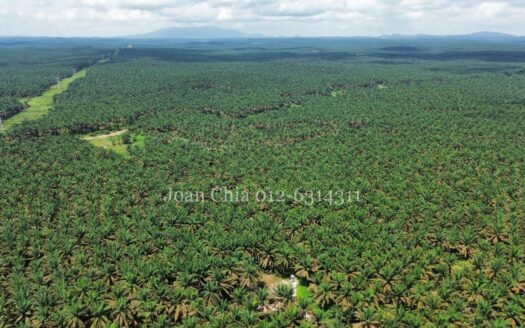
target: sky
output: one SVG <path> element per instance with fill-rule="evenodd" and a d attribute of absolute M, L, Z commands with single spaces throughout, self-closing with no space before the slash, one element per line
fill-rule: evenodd
<path fill-rule="evenodd" d="M 525 35 L 525 0 L 482 1 L 476 0 L 0 0 L 0 36 L 98 36 L 105 37 L 145 33 L 161 28 L 176 26 L 181 27 L 210 25 L 240 30 L 247 33 L 259 33 L 270 36 L 378 36 L 384 34 L 433 34 L 446 35 L 490 31 L 503 32 L 518 35 Z"/>

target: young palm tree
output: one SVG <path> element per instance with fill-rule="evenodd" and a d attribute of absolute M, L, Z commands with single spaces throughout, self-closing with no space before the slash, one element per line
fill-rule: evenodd
<path fill-rule="evenodd" d="M 94 304 L 90 306 L 91 317 L 88 321 L 88 327 L 93 328 L 102 328 L 106 327 L 109 322 L 107 315 L 108 310 L 105 304 L 101 302 L 101 303 Z"/>
<path fill-rule="evenodd" d="M 356 312 L 356 317 L 359 321 L 354 325 L 354 327 L 359 328 L 376 328 L 380 324 L 378 320 L 378 315 L 377 313 L 374 309 L 370 308 L 365 308 L 364 310 L 360 310 Z"/>
<path fill-rule="evenodd" d="M 261 276 L 259 271 L 255 265 L 250 264 L 246 264 L 237 270 L 238 276 L 239 276 L 238 280 L 240 286 L 247 289 L 251 289 L 257 286 L 260 282 L 260 278 Z"/>
<path fill-rule="evenodd" d="M 248 328 L 256 326 L 257 323 L 259 319 L 259 317 L 257 313 L 253 311 L 245 310 L 241 310 L 238 315 L 240 323 L 240 326 Z"/>
<path fill-rule="evenodd" d="M 279 284 L 275 287 L 275 291 L 278 299 L 284 303 L 286 305 L 293 303 L 294 299 L 294 294 L 292 286 L 288 284 Z"/>
<path fill-rule="evenodd" d="M 517 296 L 513 296 L 508 302 L 505 308 L 505 317 L 508 323 L 513 327 L 519 327 L 525 325 L 525 300 Z"/>
<path fill-rule="evenodd" d="M 337 305 L 341 307 L 343 311 L 347 311 L 348 310 L 355 306 L 357 304 L 353 304 L 352 295 L 356 294 L 351 283 L 347 282 L 342 284 L 341 288 L 337 291 L 336 295 L 336 301 Z"/>
<path fill-rule="evenodd" d="M 382 290 L 381 292 L 384 294 L 387 294 L 392 291 L 392 287 L 397 280 L 398 282 L 397 273 L 397 268 L 391 265 L 387 265 L 380 269 L 380 270 L 377 274 L 378 276 L 377 281 L 381 284 Z"/>
<path fill-rule="evenodd" d="M 271 316 L 271 325 L 268 327 L 284 328 L 292 326 L 292 321 L 288 318 L 284 312 L 279 312 Z"/>
<path fill-rule="evenodd" d="M 298 326 L 300 322 L 300 321 L 303 317 L 302 312 L 297 306 L 293 304 L 289 304 L 289 305 L 285 307 L 283 311 L 285 318 L 289 321 L 291 326 Z"/>
<path fill-rule="evenodd" d="M 257 256 L 258 262 L 264 270 L 265 269 L 273 269 L 275 265 L 275 259 L 276 255 L 274 250 L 270 248 L 271 249 L 262 249 L 257 252 Z"/>
<path fill-rule="evenodd" d="M 325 309 L 329 307 L 330 305 L 334 304 L 336 300 L 336 296 L 333 290 L 333 285 L 327 282 L 322 282 L 322 283 L 315 287 L 315 301 L 319 304 L 321 308 Z"/>
<path fill-rule="evenodd" d="M 30 325 L 31 321 L 32 313 L 32 305 L 29 299 L 24 295 L 27 293 L 16 293 L 14 298 L 15 320 L 15 324 L 21 324 Z"/>
<path fill-rule="evenodd" d="M 172 314 L 175 321 L 176 322 L 178 322 L 182 320 L 187 320 L 193 316 L 197 313 L 196 306 L 193 304 L 187 301 L 180 302 L 182 303 L 177 304 L 175 310 Z"/>
<path fill-rule="evenodd" d="M 477 279 L 473 279 L 467 284 L 465 293 L 467 298 L 467 301 L 471 303 L 472 304 L 476 304 L 481 300 L 483 299 L 483 293 L 487 286 L 485 282 L 483 280 Z"/>
<path fill-rule="evenodd" d="M 195 274 L 188 272 L 184 271 L 178 274 L 177 278 L 174 283 L 174 287 L 187 288 L 196 285 L 197 281 Z"/>
<path fill-rule="evenodd" d="M 181 326 L 185 328 L 196 328 L 198 325 L 198 321 L 196 318 L 192 317 L 186 317 L 182 323 L 182 325 Z"/>
<path fill-rule="evenodd" d="M 85 327 L 83 319 L 85 316 L 85 307 L 77 300 L 71 300 L 65 307 L 63 310 L 64 314 L 65 325 L 69 328 L 83 328 Z"/>
<path fill-rule="evenodd" d="M 55 305 L 55 300 L 51 293 L 49 292 L 47 288 L 40 288 L 36 294 L 35 314 L 32 321 L 34 325 L 40 327 L 44 327 L 49 324 L 53 312 L 53 308 Z"/>
<path fill-rule="evenodd" d="M 264 288 L 259 288 L 256 292 L 257 297 L 259 301 L 259 302 L 263 303 L 267 300 L 270 293 L 269 293 L 268 289 Z"/>
<path fill-rule="evenodd" d="M 134 312 L 132 308 L 131 303 L 128 298 L 125 294 L 119 294 L 111 293 L 108 302 L 108 309 L 110 313 L 110 317 L 114 323 L 121 327 L 127 327 L 132 325 L 135 323 L 134 318 Z"/>
<path fill-rule="evenodd" d="M 328 312 L 325 311 L 319 308 L 314 308 L 312 312 L 314 321 L 315 321 L 315 326 L 318 327 L 323 327 L 323 323 L 329 316 Z"/>
<path fill-rule="evenodd" d="M 295 254 L 293 250 L 291 248 L 287 247 L 282 247 L 282 248 L 275 252 L 275 258 L 274 267 L 281 273 L 289 273 L 290 269 L 293 267 L 295 260 Z"/>
<path fill-rule="evenodd" d="M 219 285 L 216 281 L 208 281 L 203 285 L 202 296 L 206 306 L 209 306 L 218 304 L 221 298 L 220 298 L 221 293 Z"/>
<path fill-rule="evenodd" d="M 500 257 L 496 257 L 493 261 L 490 262 L 490 265 L 487 271 L 488 275 L 492 282 L 500 273 L 500 272 L 504 271 L 505 265 L 505 261 L 504 259 Z"/>
<path fill-rule="evenodd" d="M 151 324 L 155 321 L 159 314 L 159 305 L 156 300 L 151 299 L 153 300 L 142 301 L 141 300 L 140 305 L 137 311 L 137 315 L 143 323 L 147 324 Z"/>
<path fill-rule="evenodd" d="M 296 276 L 305 279 L 310 279 L 311 275 L 319 270 L 318 263 L 310 257 L 306 255 L 301 255 L 297 257 L 294 268 Z"/>
<path fill-rule="evenodd" d="M 210 325 L 210 327 L 217 328 L 227 328 L 231 326 L 231 318 L 228 312 L 221 312 L 211 320 Z"/>
<path fill-rule="evenodd" d="M 205 278 L 204 287 L 208 282 L 212 282 L 216 284 L 218 288 L 221 295 L 225 297 L 230 297 L 231 292 L 233 289 L 236 276 L 232 275 L 231 271 L 227 269 L 218 268 L 214 268 L 210 270 L 208 277 Z"/>
<path fill-rule="evenodd" d="M 239 303 L 243 300 L 246 295 L 246 291 L 244 288 L 240 287 L 236 287 L 232 292 L 231 294 L 232 298 L 232 301 Z"/>

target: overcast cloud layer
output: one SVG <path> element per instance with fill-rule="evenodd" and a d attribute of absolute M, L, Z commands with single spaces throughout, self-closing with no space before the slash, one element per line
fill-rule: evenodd
<path fill-rule="evenodd" d="M 0 35 L 65 36 L 116 36 L 148 32 L 162 27 L 211 25 L 242 30 L 248 33 L 260 33 L 273 36 L 345 36 L 395 34 L 460 34 L 488 30 L 525 35 L 525 0 L 485 1 L 465 0 L 256 0 L 68 0 L 0 0 Z"/>

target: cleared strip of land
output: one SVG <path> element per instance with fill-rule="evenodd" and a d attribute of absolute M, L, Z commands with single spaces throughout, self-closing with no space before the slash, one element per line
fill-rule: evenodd
<path fill-rule="evenodd" d="M 48 113 L 54 102 L 54 97 L 59 94 L 67 90 L 71 83 L 78 79 L 86 76 L 86 70 L 82 70 L 77 72 L 73 75 L 60 81 L 60 82 L 54 85 L 45 92 L 42 95 L 22 100 L 27 104 L 28 108 L 14 116 L 4 121 L 4 129 L 7 131 L 13 126 L 21 123 L 25 121 L 30 121 L 39 119 Z"/>
<path fill-rule="evenodd" d="M 86 136 L 82 138 L 82 139 L 87 141 L 101 139 L 106 139 L 123 134 L 127 132 L 129 130 L 125 129 L 124 130 L 116 131 L 111 133 L 99 135 L 90 136 Z"/>

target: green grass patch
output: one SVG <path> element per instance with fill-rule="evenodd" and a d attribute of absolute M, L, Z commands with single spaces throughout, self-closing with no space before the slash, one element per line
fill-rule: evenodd
<path fill-rule="evenodd" d="M 132 136 L 132 141 L 133 147 L 142 148 L 144 148 L 145 144 L 146 137 L 143 135 L 137 134 Z"/>
<path fill-rule="evenodd" d="M 54 85 L 40 96 L 29 98 L 24 98 L 20 100 L 27 106 L 27 109 L 8 119 L 4 123 L 5 130 L 9 130 L 13 126 L 21 123 L 25 121 L 30 121 L 39 119 L 48 113 L 54 102 L 54 97 L 59 94 L 67 90 L 71 83 L 78 79 L 86 76 L 86 70 L 82 70 Z"/>
<path fill-rule="evenodd" d="M 123 157 L 128 159 L 131 158 L 130 149 L 139 149 L 144 148 L 145 144 L 145 136 L 139 134 L 135 134 L 131 133 L 127 130 L 122 130 L 104 134 L 92 135 L 86 135 L 81 138 L 94 146 L 112 151 Z"/>
<path fill-rule="evenodd" d="M 300 282 L 300 283 L 297 288 L 297 299 L 308 299 L 313 300 L 313 297 L 311 292 L 308 288 L 308 284 L 305 280 L 301 279 Z"/>
<path fill-rule="evenodd" d="M 112 151 L 126 158 L 130 158 L 130 155 L 126 145 L 124 145 L 119 137 L 111 137 L 106 139 L 102 139 L 90 140 L 89 142 L 96 147 L 107 149 Z"/>

